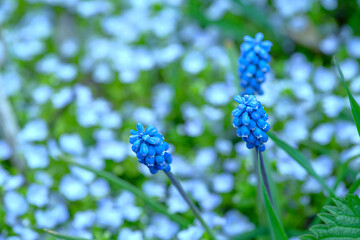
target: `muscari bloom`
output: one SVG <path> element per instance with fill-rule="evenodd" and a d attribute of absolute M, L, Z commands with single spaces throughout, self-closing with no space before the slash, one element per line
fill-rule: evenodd
<path fill-rule="evenodd" d="M 271 58 L 269 54 L 272 44 L 270 41 L 262 41 L 263 37 L 264 37 L 262 33 L 257 33 L 254 38 L 247 36 L 244 37 L 244 43 L 241 44 L 241 55 L 238 61 L 239 65 L 239 74 L 241 81 L 240 85 L 245 89 L 244 94 L 253 94 L 257 93 L 261 95 L 263 94 L 263 90 L 261 89 L 261 85 L 265 80 L 265 74 L 270 71 L 270 67 L 268 63 Z"/>
<path fill-rule="evenodd" d="M 171 169 L 170 165 L 172 161 L 172 155 L 168 152 L 169 148 L 169 144 L 166 142 L 164 142 L 164 138 L 157 130 L 154 126 L 150 125 L 145 129 L 141 123 L 137 123 L 137 130 L 130 130 L 131 135 L 129 141 L 132 145 L 132 149 L 134 153 L 136 153 L 139 162 L 146 165 L 149 169 L 152 174 L 158 173 L 158 170 L 163 170 L 166 172 L 170 171 Z"/>
<path fill-rule="evenodd" d="M 262 106 L 260 101 L 258 101 L 254 95 L 243 95 L 245 96 L 235 95 L 234 99 L 239 105 L 231 112 L 234 118 L 233 122 L 233 126 L 237 128 L 236 132 L 237 136 L 242 138 L 246 143 L 247 148 L 251 149 L 255 147 L 259 151 L 265 151 L 265 143 L 268 139 L 266 132 L 270 131 L 270 126 L 267 122 L 268 116 L 264 110 Z"/>

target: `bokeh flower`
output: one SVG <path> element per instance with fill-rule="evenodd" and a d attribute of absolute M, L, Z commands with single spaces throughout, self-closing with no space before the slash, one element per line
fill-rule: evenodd
<path fill-rule="evenodd" d="M 240 84 L 244 89 L 244 94 L 253 94 L 257 93 L 261 95 L 263 94 L 263 89 L 262 91 L 261 85 L 265 80 L 266 73 L 270 71 L 270 67 L 268 63 L 271 58 L 269 54 L 272 44 L 270 41 L 262 41 L 264 37 L 262 33 L 257 33 L 254 38 L 247 36 L 244 37 L 244 43 L 241 44 L 241 55 L 238 61 L 239 65 L 239 75 L 241 80 Z"/>
<path fill-rule="evenodd" d="M 255 147 L 259 151 L 264 151 L 265 147 L 264 143 L 266 143 L 268 139 L 266 132 L 270 131 L 270 126 L 267 122 L 268 116 L 264 110 L 262 106 L 260 101 L 258 101 L 254 95 L 247 95 L 243 96 L 237 95 L 233 98 L 239 105 L 231 112 L 234 118 L 233 122 L 233 126 L 237 128 L 236 132 L 237 136 L 242 138 L 247 144 L 246 145 L 249 150 Z"/>
<path fill-rule="evenodd" d="M 141 123 L 137 123 L 137 130 L 130 130 L 131 135 L 129 141 L 132 145 L 132 149 L 134 153 L 136 153 L 138 159 L 140 163 L 145 164 L 149 169 L 152 174 L 158 173 L 158 170 L 163 170 L 167 172 L 171 169 L 170 165 L 172 161 L 172 155 L 166 150 L 169 150 L 169 144 L 166 142 L 164 142 L 164 138 L 157 130 L 154 126 L 150 125 L 145 129 Z"/>

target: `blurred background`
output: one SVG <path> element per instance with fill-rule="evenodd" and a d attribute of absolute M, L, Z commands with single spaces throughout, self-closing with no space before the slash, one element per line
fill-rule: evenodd
<path fill-rule="evenodd" d="M 164 203 L 171 212 L 180 214 L 193 222 L 193 217 L 186 204 L 162 173 L 151 175 L 146 167 L 139 165 L 128 143 L 129 130 L 135 128 L 136 122 L 155 125 L 171 145 L 173 156 L 172 169 L 201 210 L 208 224 L 218 232 L 220 239 L 237 239 L 238 235 L 249 231 L 255 233 L 256 239 L 267 239 L 266 220 L 257 192 L 257 182 L 252 158 L 253 154 L 236 135 L 232 123 L 231 111 L 236 105 L 232 99 L 240 90 L 237 72 L 237 59 L 240 55 L 239 46 L 245 35 L 253 36 L 258 32 L 264 33 L 264 39 L 273 41 L 271 71 L 263 88 L 265 95 L 258 97 L 270 117 L 269 122 L 278 136 L 300 150 L 310 159 L 316 171 L 335 189 L 338 196 L 344 196 L 360 169 L 360 140 L 353 122 L 346 94 L 334 70 L 331 57 L 336 54 L 353 95 L 360 101 L 360 77 L 359 70 L 360 48 L 360 1 L 314 0 L 243 0 L 135 0 L 127 1 L 105 0 L 0 0 L 0 240 L 17 240 L 52 239 L 39 229 L 48 228 L 85 238 L 129 240 L 158 239 L 202 240 L 203 230 L 196 221 L 190 229 L 183 229 L 163 215 L 159 215 L 129 192 L 117 188 L 91 173 L 57 160 L 56 156 L 62 153 L 70 154 L 77 162 L 108 171 L 134 184 L 150 197 Z M 314 217 L 326 202 L 322 187 L 269 139 L 265 155 L 276 190 L 276 208 L 289 234 L 294 240 L 313 224 Z M 342 164 L 351 158 L 343 181 L 336 181 Z"/>

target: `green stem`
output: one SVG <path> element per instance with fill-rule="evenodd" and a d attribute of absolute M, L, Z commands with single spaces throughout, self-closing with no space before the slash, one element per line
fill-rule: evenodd
<path fill-rule="evenodd" d="M 103 178 L 121 188 L 129 191 L 134 194 L 137 198 L 142 199 L 147 205 L 151 207 L 156 211 L 169 217 L 173 221 L 179 224 L 183 229 L 189 227 L 190 223 L 184 218 L 178 215 L 169 213 L 167 209 L 161 204 L 145 195 L 142 190 L 138 188 L 130 183 L 108 172 L 103 171 L 95 169 L 91 167 L 74 162 L 71 158 L 63 155 L 58 157 L 63 161 L 76 166 L 94 173 L 98 176 Z"/>
<path fill-rule="evenodd" d="M 358 178 L 353 184 L 350 188 L 349 190 L 349 194 L 353 194 L 357 189 L 360 185 L 360 178 Z"/>
<path fill-rule="evenodd" d="M 257 151 L 259 159 L 260 159 L 260 168 L 262 177 L 265 187 L 265 188 L 267 192 L 272 206 L 274 205 L 273 203 L 272 196 L 270 188 L 266 171 L 262 154 L 260 151 Z"/>
<path fill-rule="evenodd" d="M 167 171 L 169 172 L 165 172 L 165 173 L 168 177 L 173 185 L 174 185 L 181 195 L 186 202 L 187 203 L 194 214 L 195 217 L 197 218 L 208 233 L 211 239 L 215 240 L 216 239 L 215 234 L 212 229 L 208 226 L 201 216 L 200 212 L 193 202 L 190 199 L 188 195 L 187 195 L 179 182 L 172 173 L 171 171 Z"/>

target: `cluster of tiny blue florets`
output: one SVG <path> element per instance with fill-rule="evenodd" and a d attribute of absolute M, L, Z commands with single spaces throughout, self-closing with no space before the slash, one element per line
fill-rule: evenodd
<path fill-rule="evenodd" d="M 265 151 L 265 143 L 268 139 L 266 132 L 270 131 L 270 126 L 267 122 L 268 116 L 264 110 L 262 106 L 260 101 L 258 101 L 254 95 L 243 95 L 245 96 L 235 95 L 234 99 L 239 105 L 231 112 L 234 118 L 233 122 L 233 126 L 237 128 L 236 132 L 237 136 L 242 138 L 247 144 L 246 144 L 249 149 L 256 147 L 258 151 Z"/>
<path fill-rule="evenodd" d="M 263 91 L 261 85 L 265 80 L 266 73 L 270 71 L 270 67 L 268 63 L 271 58 L 269 54 L 272 44 L 270 41 L 262 41 L 263 37 L 264 37 L 262 33 L 257 33 L 254 38 L 247 36 L 244 37 L 244 43 L 241 44 L 241 55 L 238 61 L 239 63 L 239 74 L 241 81 L 240 85 L 245 89 L 244 94 L 257 94 L 262 95 Z"/>
<path fill-rule="evenodd" d="M 137 130 L 130 130 L 131 135 L 129 141 L 132 145 L 132 149 L 134 153 L 136 153 L 139 162 L 146 165 L 149 169 L 152 174 L 158 173 L 158 170 L 170 171 L 171 169 L 170 165 L 172 161 L 172 155 L 166 150 L 169 150 L 169 144 L 166 142 L 164 142 L 164 138 L 157 130 L 154 126 L 150 125 L 145 129 L 141 123 L 136 123 Z"/>

